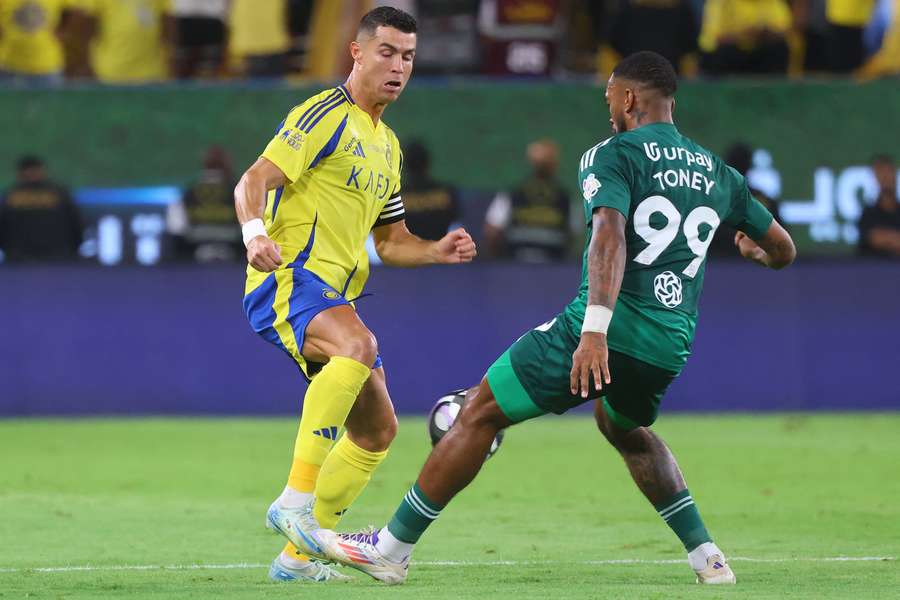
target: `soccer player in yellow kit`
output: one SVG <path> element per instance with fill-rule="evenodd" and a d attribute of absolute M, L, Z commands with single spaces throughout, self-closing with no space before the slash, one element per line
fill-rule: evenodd
<path fill-rule="evenodd" d="M 476 253 L 474 241 L 463 229 L 454 230 L 438 241 L 425 241 L 411 234 L 405 226 L 400 184 L 402 157 L 397 137 L 380 119 L 385 108 L 399 97 L 411 74 L 416 48 L 416 20 L 401 10 L 380 6 L 364 16 L 352 45 L 353 69 L 345 84 L 322 92 L 291 110 L 258 160 L 247 170 L 235 189 L 236 212 L 243 229 L 248 261 L 244 308 L 253 330 L 291 356 L 311 384 L 306 392 L 292 466 L 284 492 L 269 507 L 266 525 L 284 535 L 290 542 L 272 564 L 269 577 L 278 580 L 324 580 L 345 577 L 324 564 L 308 558 L 323 555 L 315 530 L 333 527 L 385 457 L 397 426 L 375 337 L 358 316 L 352 302 L 361 295 L 370 269 L 364 243 L 371 231 L 377 251 L 385 264 L 407 267 L 430 264 L 457 264 L 471 261 Z M 347 432 L 337 440 L 342 425 Z"/>

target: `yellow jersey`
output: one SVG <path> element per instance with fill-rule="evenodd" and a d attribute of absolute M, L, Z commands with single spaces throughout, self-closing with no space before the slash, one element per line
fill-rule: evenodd
<path fill-rule="evenodd" d="M 99 80 L 110 83 L 138 83 L 164 80 L 167 76 L 166 56 L 163 41 L 163 19 L 170 6 L 170 0 L 78 0 L 83 9 L 96 17 L 98 24 L 98 35 L 92 44 L 91 51 L 92 66 Z"/>
<path fill-rule="evenodd" d="M 875 0 L 827 0 L 826 5 L 826 16 L 828 21 L 833 24 L 848 27 L 865 27 L 870 20 L 875 8 Z"/>
<path fill-rule="evenodd" d="M 71 0 L 0 0 L 0 70 L 29 75 L 48 75 L 62 72 L 64 65 L 64 52 L 56 33 L 63 10 L 72 5 Z"/>
<path fill-rule="evenodd" d="M 302 268 L 309 270 L 348 299 L 356 298 L 362 291 L 369 274 L 369 263 L 364 243 L 373 227 L 397 222 L 404 218 L 404 209 L 400 195 L 401 151 L 396 134 L 381 120 L 375 125 L 369 114 L 357 106 L 346 88 L 340 86 L 320 93 L 291 110 L 262 154 L 283 172 L 290 183 L 269 192 L 264 217 L 268 236 L 280 246 L 283 263 L 279 269 Z M 260 285 L 268 275 L 248 266 L 245 293 L 249 293 Z"/>
<path fill-rule="evenodd" d="M 786 0 L 708 0 L 705 5 L 699 43 L 700 48 L 705 52 L 712 52 L 717 49 L 719 37 L 725 35 L 737 35 L 748 29 L 759 29 L 764 28 L 774 32 L 785 33 L 791 28 L 792 16 Z M 738 47 L 744 50 L 753 50 L 753 42 L 746 40 L 738 40 Z"/>

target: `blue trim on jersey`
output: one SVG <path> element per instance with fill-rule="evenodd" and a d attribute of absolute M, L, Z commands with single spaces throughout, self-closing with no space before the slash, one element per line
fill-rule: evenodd
<path fill-rule="evenodd" d="M 275 345 L 284 351 L 288 352 L 273 326 L 276 316 L 273 306 L 277 289 L 277 283 L 274 272 L 264 280 L 262 284 L 244 297 L 243 302 L 244 312 L 253 330 L 267 341 Z"/>
<path fill-rule="evenodd" d="M 311 251 L 315 241 L 315 237 L 317 221 L 317 213 L 316 213 L 308 242 L 304 248 L 298 255 L 293 262 L 288 265 L 289 268 L 302 268 L 308 260 L 311 254 Z"/>
<path fill-rule="evenodd" d="M 276 189 L 275 197 L 273 202 L 272 217 L 272 222 L 274 222 L 279 204 L 284 190 L 284 186 L 281 186 Z"/>
<path fill-rule="evenodd" d="M 326 107 L 316 116 L 314 121 L 312 115 L 308 120 L 306 124 L 301 126 L 301 130 L 309 134 L 313 128 L 330 112 L 335 108 L 346 102 L 346 98 L 340 97 Z"/>
<path fill-rule="evenodd" d="M 319 101 L 315 103 L 303 113 L 296 123 L 294 127 L 299 127 L 301 122 L 311 113 L 316 111 L 322 107 L 336 98 L 340 96 L 340 90 L 334 90 L 334 92 L 324 99 Z"/>
<path fill-rule="evenodd" d="M 341 296 L 345 296 L 350 283 L 358 268 L 358 261 L 349 275 L 341 291 Z"/>
<path fill-rule="evenodd" d="M 355 102 L 352 97 L 347 88 L 346 88 L 343 84 L 339 86 L 339 88 L 343 92 L 350 104 L 355 105 Z"/>
<path fill-rule="evenodd" d="M 332 154 L 338 146 L 341 136 L 348 120 L 349 115 L 345 115 L 345 116 L 330 139 L 309 165 L 308 169 L 313 169 L 318 163 L 322 159 Z"/>
<path fill-rule="evenodd" d="M 278 135 L 284 126 L 286 121 L 286 117 L 285 120 L 284 118 L 276 129 L 275 134 L 276 135 Z"/>

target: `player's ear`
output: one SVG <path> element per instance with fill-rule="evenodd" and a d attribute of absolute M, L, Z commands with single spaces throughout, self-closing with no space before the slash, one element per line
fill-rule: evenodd
<path fill-rule="evenodd" d="M 358 62 L 362 54 L 362 49 L 361 45 L 358 41 L 354 40 L 350 44 L 350 50 L 351 56 L 354 62 Z"/>
<path fill-rule="evenodd" d="M 626 88 L 625 93 L 625 98 L 623 107 L 626 114 L 631 113 L 634 109 L 636 105 L 636 97 L 633 88 Z"/>

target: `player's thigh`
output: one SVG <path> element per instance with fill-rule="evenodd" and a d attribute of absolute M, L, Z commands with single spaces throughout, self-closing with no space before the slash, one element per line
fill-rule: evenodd
<path fill-rule="evenodd" d="M 334 356 L 346 356 L 372 365 L 375 361 L 377 354 L 377 344 L 374 334 L 366 327 L 352 306 L 348 304 L 329 308 L 318 313 L 309 323 L 305 332 L 302 354 L 311 361 L 324 363 Z"/>
<path fill-rule="evenodd" d="M 490 366 L 486 377 L 498 405 L 505 415 L 515 424 L 550 412 L 560 414 L 587 401 L 570 393 L 569 379 L 572 363 L 572 354 L 577 347 L 578 341 L 564 320 L 561 316 L 528 332 L 521 337 Z"/>
<path fill-rule="evenodd" d="M 378 366 L 374 337 L 357 316 L 355 310 L 345 298 L 313 273 L 301 268 L 281 269 L 269 274 L 253 272 L 249 275 L 247 289 L 243 302 L 245 313 L 253 329 L 262 337 L 291 356 L 307 379 L 314 377 L 331 356 L 342 355 Z"/>
<path fill-rule="evenodd" d="M 345 425 L 348 434 L 353 442 L 364 449 L 374 452 L 379 452 L 387 449 L 397 432 L 397 421 L 386 383 L 384 367 L 374 368 L 371 375 L 364 385 L 346 420 Z"/>
<path fill-rule="evenodd" d="M 678 375 L 674 372 L 665 370 L 625 354 L 611 350 L 609 354 L 609 364 L 612 381 L 604 390 L 604 398 L 598 401 L 597 411 L 602 409 L 608 420 L 621 430 L 630 430 L 640 427 L 648 427 L 656 421 L 661 401 L 670 384 Z"/>

